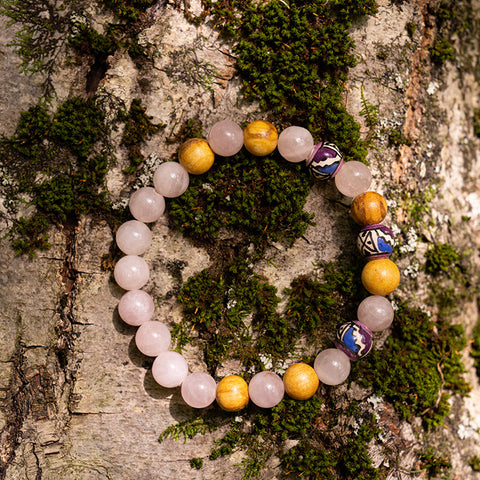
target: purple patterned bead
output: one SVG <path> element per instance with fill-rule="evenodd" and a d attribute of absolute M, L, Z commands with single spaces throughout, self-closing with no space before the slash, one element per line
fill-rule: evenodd
<path fill-rule="evenodd" d="M 327 180 L 330 178 L 334 177 L 341 167 L 343 163 L 343 156 L 337 146 L 331 143 L 325 142 L 321 142 L 316 144 L 306 162 L 307 167 L 314 178 L 321 180 Z"/>
<path fill-rule="evenodd" d="M 389 257 L 393 250 L 395 239 L 393 232 L 387 227 L 381 224 L 372 224 L 364 227 L 359 233 L 357 240 L 357 245 L 360 252 L 367 260 L 385 258 Z"/>
<path fill-rule="evenodd" d="M 367 355 L 373 347 L 373 333 L 364 325 L 357 321 L 350 321 L 340 326 L 336 335 L 336 344 L 337 348 L 344 352 L 353 362 Z"/>

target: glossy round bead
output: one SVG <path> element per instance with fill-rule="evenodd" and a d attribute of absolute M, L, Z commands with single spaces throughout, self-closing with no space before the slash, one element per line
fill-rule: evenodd
<path fill-rule="evenodd" d="M 351 206 L 351 215 L 355 222 L 363 226 L 378 224 L 384 219 L 387 213 L 387 205 L 385 200 L 382 195 L 381 195 L 376 192 L 365 192 L 355 197 Z"/>
<path fill-rule="evenodd" d="M 389 300 L 382 296 L 376 295 L 372 295 L 365 298 L 359 305 L 357 311 L 357 319 L 373 332 L 386 330 L 390 326 L 394 318 L 394 310 Z"/>
<path fill-rule="evenodd" d="M 216 398 L 217 402 L 222 409 L 229 412 L 232 412 L 240 410 L 246 407 L 249 401 L 248 386 L 244 379 L 236 375 L 230 375 L 225 377 L 218 383 L 216 391 Z"/>
<path fill-rule="evenodd" d="M 258 120 L 249 124 L 244 131 L 244 144 L 247 151 L 256 156 L 265 156 L 273 152 L 277 146 L 278 134 L 274 125 L 267 121 Z"/>
<path fill-rule="evenodd" d="M 157 356 L 162 352 L 167 351 L 170 345 L 171 339 L 171 335 L 167 326 L 160 322 L 156 321 L 148 321 L 140 326 L 135 335 L 135 343 L 142 354 L 149 356 Z"/>
<path fill-rule="evenodd" d="M 388 258 L 393 250 L 395 239 L 393 232 L 387 227 L 381 224 L 366 225 L 359 233 L 357 240 L 357 246 L 361 254 L 368 260 L 377 258 Z"/>
<path fill-rule="evenodd" d="M 304 363 L 298 363 L 290 366 L 286 371 L 283 378 L 285 392 L 292 398 L 296 400 L 305 400 L 311 398 L 317 390 L 319 383 L 317 375 L 312 367 Z"/>
<path fill-rule="evenodd" d="M 330 348 L 324 350 L 318 354 L 314 362 L 314 369 L 320 381 L 324 384 L 334 386 L 343 383 L 349 376 L 351 368 L 350 360 L 346 354 L 337 348 Z"/>
<path fill-rule="evenodd" d="M 310 174 L 316 179 L 321 180 L 327 180 L 336 175 L 343 164 L 343 157 L 338 147 L 331 143 L 325 142 L 321 142 L 316 144 L 307 159 L 306 164 L 309 169 Z"/>
<path fill-rule="evenodd" d="M 124 253 L 128 255 L 140 255 L 146 252 L 151 245 L 152 233 L 146 224 L 137 220 L 131 220 L 122 224 L 118 229 L 116 233 L 116 242 L 119 249 Z"/>
<path fill-rule="evenodd" d="M 336 335 L 336 344 L 337 348 L 344 352 L 349 358 L 351 360 L 355 361 L 367 355 L 371 351 L 373 344 L 373 334 L 366 326 L 359 322 L 354 321 L 350 322 L 347 322 L 340 326 Z"/>
<path fill-rule="evenodd" d="M 263 371 L 256 374 L 251 380 L 248 387 L 249 395 L 252 402 L 256 405 L 262 408 L 271 408 L 278 404 L 283 399 L 284 393 L 284 385 L 282 379 L 275 373 L 267 371 Z"/>
<path fill-rule="evenodd" d="M 179 163 L 167 161 L 160 165 L 155 171 L 153 179 L 154 187 L 158 194 L 168 198 L 174 198 L 183 194 L 189 186 L 189 176 L 187 171 Z"/>
<path fill-rule="evenodd" d="M 222 120 L 213 125 L 208 135 L 208 143 L 213 152 L 218 155 L 226 157 L 235 155 L 240 151 L 243 145 L 243 131 L 239 125 L 232 121 L 228 120 Z"/>
<path fill-rule="evenodd" d="M 293 163 L 298 163 L 308 158 L 313 148 L 314 144 L 313 138 L 310 132 L 305 128 L 297 126 L 290 126 L 281 132 L 278 138 L 278 150 L 281 156 L 286 160 Z"/>
<path fill-rule="evenodd" d="M 186 360 L 179 353 L 172 351 L 166 351 L 160 353 L 153 362 L 152 369 L 152 374 L 156 382 L 160 385 L 166 388 L 172 388 L 180 386 L 187 376 L 188 374 L 188 366 Z"/>
<path fill-rule="evenodd" d="M 370 261 L 366 263 L 362 271 L 361 277 L 363 285 L 368 292 L 374 295 L 386 296 L 394 291 L 398 287 L 400 280 L 400 273 L 396 265 L 390 260 L 385 258 Z"/>
<path fill-rule="evenodd" d="M 348 197 L 355 197 L 367 191 L 370 186 L 372 180 L 372 176 L 369 168 L 361 162 L 355 161 L 350 161 L 345 163 L 335 177 L 335 184 L 340 193 Z"/>
<path fill-rule="evenodd" d="M 198 372 L 190 374 L 186 377 L 181 386 L 181 394 L 184 401 L 190 406 L 194 408 L 205 408 L 212 404 L 215 399 L 216 393 L 216 382 L 212 376 L 203 372 Z"/>
<path fill-rule="evenodd" d="M 122 288 L 126 290 L 138 290 L 146 284 L 149 278 L 149 269 L 148 265 L 144 259 L 138 256 L 132 255 L 128 255 L 121 258 L 116 264 L 114 270 L 114 277 L 117 284 Z"/>
<path fill-rule="evenodd" d="M 130 325 L 139 326 L 146 322 L 150 321 L 152 319 L 154 312 L 154 302 L 152 297 L 146 292 L 142 290 L 130 290 L 121 297 L 118 307 L 118 313 L 124 322 Z"/>
<path fill-rule="evenodd" d="M 191 138 L 182 144 L 180 147 L 178 156 L 179 162 L 190 174 L 199 175 L 204 173 L 210 169 L 214 162 L 214 153 L 206 140 L 198 138 Z"/>
<path fill-rule="evenodd" d="M 156 192 L 153 187 L 142 187 L 134 192 L 130 197 L 129 202 L 129 208 L 132 215 L 136 220 L 147 223 L 155 222 L 162 216 L 165 210 L 165 201 L 163 196 Z"/>

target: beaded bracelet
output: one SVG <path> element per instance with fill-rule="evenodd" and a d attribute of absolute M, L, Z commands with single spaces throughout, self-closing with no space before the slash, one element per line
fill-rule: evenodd
<path fill-rule="evenodd" d="M 339 385 L 346 380 L 350 372 L 350 362 L 366 356 L 373 346 L 373 332 L 387 329 L 394 319 L 393 307 L 385 297 L 396 289 L 400 280 L 399 268 L 388 258 L 393 248 L 394 236 L 391 230 L 380 223 L 387 214 L 387 206 L 384 198 L 376 192 L 367 191 L 373 178 L 367 166 L 357 161 L 343 162 L 342 154 L 334 144 L 322 142 L 315 145 L 311 134 L 306 128 L 294 126 L 286 128 L 279 136 L 276 129 L 270 122 L 259 120 L 250 123 L 244 131 L 235 122 L 224 120 L 213 125 L 207 140 L 196 138 L 187 140 L 179 149 L 179 162 L 165 162 L 154 172 L 153 187 L 142 187 L 131 195 L 128 206 L 134 219 L 123 223 L 115 234 L 118 248 L 126 255 L 116 263 L 114 277 L 118 285 L 128 291 L 122 296 L 118 307 L 119 315 L 126 323 L 139 327 L 135 336 L 136 345 L 143 354 L 153 357 L 152 374 L 157 383 L 166 388 L 181 387 L 181 394 L 187 404 L 195 408 L 204 408 L 216 401 L 222 409 L 233 412 L 243 409 L 250 400 L 259 407 L 270 408 L 278 404 L 286 392 L 292 399 L 305 400 L 315 395 L 320 381 L 327 385 Z M 351 216 L 362 227 L 357 240 L 358 248 L 367 261 L 360 276 L 365 289 L 371 294 L 360 303 L 357 312 L 357 320 L 346 322 L 337 330 L 335 348 L 324 349 L 316 356 L 313 367 L 302 362 L 291 365 L 282 378 L 270 370 L 257 373 L 248 384 L 239 375 L 228 375 L 217 384 L 213 377 L 203 372 L 188 374 L 187 362 L 181 354 L 168 350 L 171 340 L 170 331 L 163 323 L 151 320 L 154 312 L 153 298 L 141 289 L 149 280 L 149 267 L 141 256 L 150 246 L 152 235 L 147 223 L 155 222 L 164 214 L 166 198 L 174 198 L 184 193 L 189 184 L 189 174 L 199 175 L 206 172 L 214 163 L 215 154 L 225 157 L 235 155 L 243 147 L 256 157 L 271 154 L 277 147 L 281 157 L 290 162 L 297 163 L 305 160 L 310 173 L 317 179 L 326 180 L 334 177 L 336 186 L 343 195 L 352 198 Z"/>

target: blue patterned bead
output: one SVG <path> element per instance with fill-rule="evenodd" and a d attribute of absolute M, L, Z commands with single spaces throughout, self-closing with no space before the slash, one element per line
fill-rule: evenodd
<path fill-rule="evenodd" d="M 350 321 L 340 326 L 336 335 L 336 344 L 337 348 L 343 351 L 351 360 L 355 361 L 367 355 L 373 347 L 373 334 L 365 325 L 357 321 Z"/>
<path fill-rule="evenodd" d="M 360 232 L 357 238 L 357 245 L 360 252 L 365 258 L 369 260 L 389 257 L 393 250 L 395 239 L 393 232 L 387 227 L 381 224 L 366 225 Z"/>
<path fill-rule="evenodd" d="M 317 179 L 322 180 L 327 180 L 335 175 L 339 170 L 343 163 L 343 156 L 337 146 L 331 143 L 325 142 L 321 142 L 315 145 L 310 155 L 306 161 L 306 164 L 312 176 Z"/>

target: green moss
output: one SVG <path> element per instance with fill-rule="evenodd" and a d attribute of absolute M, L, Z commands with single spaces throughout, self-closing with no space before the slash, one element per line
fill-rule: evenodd
<path fill-rule="evenodd" d="M 117 15 L 120 18 L 129 22 L 136 22 L 142 19 L 142 16 L 145 16 L 145 10 L 156 3 L 155 0 L 99 0 L 99 3 L 104 5 Z"/>
<path fill-rule="evenodd" d="M 142 105 L 141 99 L 133 99 L 128 113 L 121 115 L 121 119 L 125 124 L 125 128 L 122 139 L 122 145 L 127 146 L 130 166 L 125 169 L 125 173 L 133 174 L 144 160 L 144 157 L 141 152 L 141 144 L 145 141 L 151 138 L 151 136 L 165 128 L 165 124 L 156 124 L 152 123 L 152 117 L 145 114 L 145 109 Z"/>
<path fill-rule="evenodd" d="M 397 147 L 401 145 L 405 145 L 410 146 L 411 144 L 411 140 L 406 137 L 405 136 L 401 131 L 397 130 L 391 130 L 388 136 L 389 145 Z"/>
<path fill-rule="evenodd" d="M 470 465 L 473 471 L 480 472 L 480 457 L 476 455 L 474 455 L 469 461 L 469 465 Z"/>
<path fill-rule="evenodd" d="M 435 42 L 433 46 L 430 50 L 432 60 L 435 64 L 439 66 L 443 65 L 447 61 L 455 59 L 455 53 L 453 48 L 450 42 L 445 38 L 438 38 Z"/>
<path fill-rule="evenodd" d="M 435 275 L 442 273 L 448 273 L 458 267 L 460 256 L 451 245 L 444 243 L 436 243 L 429 246 L 425 256 L 426 260 L 425 268 L 428 273 Z"/>
<path fill-rule="evenodd" d="M 447 457 L 441 456 L 431 447 L 420 453 L 421 471 L 426 471 L 428 474 L 428 478 L 432 478 L 436 477 L 441 474 L 444 474 L 452 469 L 452 465 Z"/>
<path fill-rule="evenodd" d="M 200 469 L 202 468 L 203 464 L 203 459 L 201 458 L 194 458 L 190 460 L 190 464 L 191 468 Z"/>
<path fill-rule="evenodd" d="M 478 376 L 480 379 L 480 318 L 476 324 L 473 331 L 473 339 L 470 350 L 470 354 L 474 359 L 474 366 L 476 370 Z"/>
<path fill-rule="evenodd" d="M 110 219 L 116 216 L 112 213 L 104 185 L 105 176 L 113 160 L 109 136 L 112 126 L 105 123 L 105 113 L 95 99 L 85 99 L 74 97 L 60 104 L 55 112 L 49 112 L 44 104 L 39 104 L 22 113 L 15 132 L 11 137 L 0 138 L 0 151 L 13 181 L 6 187 L 6 195 L 13 214 L 26 195 L 34 211 L 31 215 L 15 221 L 10 233 L 15 251 L 33 256 L 36 249 L 48 249 L 47 225 L 52 224 L 62 226 L 68 223 L 76 223 L 81 215 L 90 214 Z"/>
<path fill-rule="evenodd" d="M 410 39 L 413 39 L 413 37 L 416 31 L 417 27 L 417 25 L 413 22 L 408 22 L 405 26 L 405 28 Z"/>
<path fill-rule="evenodd" d="M 474 111 L 473 127 L 474 131 L 474 135 L 479 138 L 480 138 L 480 108 L 475 108 Z"/>
<path fill-rule="evenodd" d="M 449 410 L 448 398 L 454 393 L 467 394 L 470 388 L 463 378 L 464 369 L 460 353 L 466 344 L 463 328 L 459 325 L 450 325 L 447 320 L 434 324 L 424 312 L 401 305 L 396 315 L 392 332 L 382 352 L 375 350 L 362 362 L 354 365 L 354 369 L 360 368 L 363 385 L 373 385 L 376 395 L 384 395 L 387 400 L 392 403 L 401 417 L 408 419 L 414 416 L 421 416 L 426 426 L 434 426 L 442 423 Z"/>
<path fill-rule="evenodd" d="M 212 242 L 223 229 L 237 229 L 243 233 L 234 242 L 248 244 L 255 237 L 255 246 L 261 251 L 268 241 L 284 241 L 289 243 L 304 234 L 306 229 L 312 222 L 312 216 L 302 210 L 310 188 L 310 179 L 298 164 L 288 164 L 275 153 L 260 159 L 247 154 L 242 150 L 238 155 L 216 161 L 213 167 L 204 175 L 191 177 L 190 188 L 180 197 L 170 202 L 169 213 L 173 225 L 182 232 L 200 241 Z"/>
<path fill-rule="evenodd" d="M 359 126 L 345 109 L 342 98 L 348 69 L 355 65 L 354 44 L 348 33 L 351 24 L 364 14 L 373 14 L 378 10 L 374 1 L 348 2 L 344 1 L 328 2 L 317 1 L 306 3 L 300 0 L 293 0 L 288 3 L 278 0 L 262 3 L 245 0 L 205 2 L 215 18 L 216 26 L 236 40 L 235 52 L 237 59 L 237 68 L 243 81 L 244 93 L 247 98 L 259 100 L 261 107 L 273 111 L 279 123 L 297 124 L 308 128 L 315 137 L 329 139 L 339 145 L 348 159 L 364 160 L 366 150 L 360 139 Z"/>

